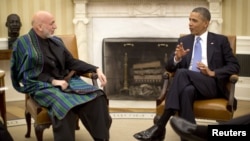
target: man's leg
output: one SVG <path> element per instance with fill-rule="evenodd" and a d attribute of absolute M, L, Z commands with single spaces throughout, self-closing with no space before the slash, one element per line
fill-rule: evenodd
<path fill-rule="evenodd" d="M 185 88 L 188 87 L 191 85 L 198 91 L 194 91 L 199 95 L 202 95 L 203 98 L 212 98 L 217 97 L 217 88 L 215 80 L 213 78 L 205 76 L 205 75 L 186 69 L 178 69 L 176 72 L 173 80 L 166 98 L 166 109 L 172 109 L 179 110 L 180 108 L 180 96 L 183 96 L 186 92 L 184 91 L 188 90 L 189 92 L 191 91 Z"/>
<path fill-rule="evenodd" d="M 182 118 L 175 116 L 170 120 L 170 125 L 171 125 L 173 130 L 183 139 L 181 140 L 187 139 L 185 140 L 196 141 L 206 141 L 207 139 L 207 133 L 208 129 L 207 126 L 203 125 L 197 125 L 190 122 Z"/>
<path fill-rule="evenodd" d="M 193 123 L 196 123 L 195 118 L 193 111 L 193 104 L 195 99 L 195 95 L 196 91 L 193 85 L 190 85 L 186 87 L 185 88 L 181 94 L 180 95 L 180 105 L 179 116 Z"/>
<path fill-rule="evenodd" d="M 235 118 L 228 121 L 219 123 L 221 125 L 250 125 L 250 114 L 245 114 L 247 115 L 243 115 Z"/>
<path fill-rule="evenodd" d="M 111 125 L 111 118 L 109 114 L 108 107 L 106 99 L 107 98 L 103 95 L 89 102 L 78 106 L 74 108 L 74 111 L 77 112 L 78 115 L 84 125 L 91 135 L 95 140 L 95 141 L 99 140 L 108 141 L 109 139 L 109 129 Z"/>
<path fill-rule="evenodd" d="M 58 120 L 55 116 L 52 120 L 52 125 L 54 136 L 54 141 L 75 141 L 75 136 L 76 120 L 76 115 L 70 110 L 65 117 L 61 120 Z"/>
<path fill-rule="evenodd" d="M 161 117 L 157 122 L 156 124 L 149 128 L 143 131 L 134 134 L 134 137 L 139 140 L 143 140 L 155 138 L 163 138 L 164 135 L 165 137 L 165 128 L 167 123 L 170 118 L 175 112 L 180 110 L 180 103 L 182 100 L 184 105 L 185 104 L 190 103 L 187 105 L 182 107 L 186 108 L 182 110 L 189 111 L 193 112 L 192 111 L 192 105 L 189 101 L 193 101 L 189 97 L 193 97 L 189 95 L 185 95 L 185 94 L 193 91 L 194 90 L 190 88 L 187 86 L 191 86 L 191 82 L 187 72 L 189 71 L 186 69 L 179 69 L 176 73 L 168 92 L 166 97 L 165 108 L 163 113 Z M 186 97 L 188 97 L 189 98 L 187 100 Z M 190 113 L 186 115 L 189 116 Z M 183 99 L 182 95 L 184 95 Z M 184 112 L 181 113 L 185 114 Z M 190 119 L 193 117 L 189 118 Z"/>

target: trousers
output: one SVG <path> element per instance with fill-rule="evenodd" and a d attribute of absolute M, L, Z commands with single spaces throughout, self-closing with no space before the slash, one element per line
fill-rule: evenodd
<path fill-rule="evenodd" d="M 94 140 L 99 140 L 108 141 L 109 139 L 109 131 L 111 124 L 112 119 L 111 118 L 109 114 L 107 102 L 106 97 L 102 95 L 91 101 L 81 105 L 75 107 L 69 111 L 65 117 L 61 120 L 59 120 L 55 117 L 52 118 L 52 125 L 54 137 L 54 141 L 75 141 L 76 117 L 77 119 L 77 115 L 81 121 Z"/>
<path fill-rule="evenodd" d="M 171 110 L 178 111 L 180 117 L 181 117 L 193 123 L 196 123 L 193 111 L 193 106 L 194 100 L 199 99 L 208 99 L 218 97 L 219 95 L 217 88 L 215 79 L 211 77 L 207 76 L 204 75 L 199 72 L 192 71 L 187 69 L 178 69 L 175 74 L 169 89 L 166 99 L 165 109 L 167 110 Z"/>

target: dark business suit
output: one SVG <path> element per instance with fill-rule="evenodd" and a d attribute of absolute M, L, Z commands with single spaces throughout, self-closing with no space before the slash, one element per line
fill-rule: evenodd
<path fill-rule="evenodd" d="M 242 115 L 226 122 L 218 123 L 221 125 L 250 125 L 250 113 L 249 113 L 245 115 Z"/>
<path fill-rule="evenodd" d="M 174 65 L 174 53 L 171 55 L 166 64 L 166 70 L 170 72 L 175 72 L 175 76 L 173 80 L 166 99 L 166 109 L 171 109 L 175 110 L 179 112 L 180 116 L 191 122 L 195 123 L 195 120 L 192 107 L 195 99 L 199 99 L 204 98 L 206 99 L 218 97 L 224 97 L 228 98 L 228 93 L 226 89 L 225 84 L 231 74 L 238 74 L 240 67 L 237 60 L 233 54 L 228 40 L 226 36 L 215 34 L 208 31 L 207 40 L 207 61 L 209 69 L 215 72 L 215 77 L 206 76 L 198 72 L 188 70 L 192 57 L 193 47 L 195 36 L 191 34 L 180 38 L 178 41 L 178 43 L 182 42 L 184 49 L 190 49 L 189 53 L 181 59 L 183 60 L 176 65 Z"/>

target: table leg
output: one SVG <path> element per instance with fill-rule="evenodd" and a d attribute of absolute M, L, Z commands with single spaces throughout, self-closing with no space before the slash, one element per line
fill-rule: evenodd
<path fill-rule="evenodd" d="M 7 128 L 7 124 L 6 111 L 6 104 L 5 97 L 5 93 L 6 92 L 2 91 L 0 93 L 0 112 L 4 122 L 4 124 Z"/>

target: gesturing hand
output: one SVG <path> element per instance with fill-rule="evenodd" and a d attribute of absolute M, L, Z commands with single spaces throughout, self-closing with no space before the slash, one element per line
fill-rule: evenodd
<path fill-rule="evenodd" d="M 186 55 L 190 50 L 191 49 L 186 49 L 186 51 L 183 47 L 183 43 L 181 42 L 182 43 L 178 44 L 175 50 L 175 59 L 176 61 L 180 61 L 182 57 Z"/>

